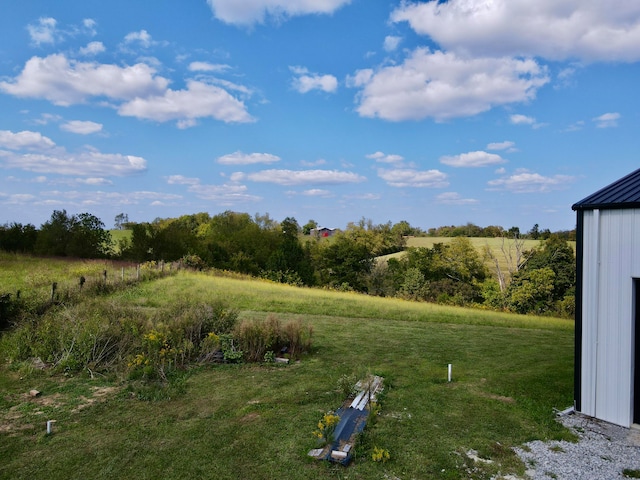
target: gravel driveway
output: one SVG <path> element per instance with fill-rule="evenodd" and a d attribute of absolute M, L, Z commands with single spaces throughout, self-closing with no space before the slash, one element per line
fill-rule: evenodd
<path fill-rule="evenodd" d="M 560 417 L 560 421 L 579 437 L 579 442 L 554 441 L 548 442 L 536 441 L 528 443 L 523 447 L 515 448 L 516 452 L 528 468 L 526 477 L 535 480 L 563 479 L 572 480 L 608 480 L 634 478 L 640 478 L 633 474 L 640 475 L 640 430 L 624 428 L 574 413 Z M 622 474 L 626 470 L 629 476 Z"/>

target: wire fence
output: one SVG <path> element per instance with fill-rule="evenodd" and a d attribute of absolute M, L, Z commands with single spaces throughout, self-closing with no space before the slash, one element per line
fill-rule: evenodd
<path fill-rule="evenodd" d="M 135 285 L 139 283 L 172 275 L 185 268 L 182 262 L 147 262 L 142 264 L 135 264 L 121 265 L 112 264 L 97 272 L 84 273 L 77 276 L 63 276 L 58 280 L 11 291 L 0 291 L 0 329 L 6 329 L 19 319 L 23 314 L 28 313 L 42 314 L 53 306 L 61 304 L 72 304 L 86 297 L 109 293 Z"/>

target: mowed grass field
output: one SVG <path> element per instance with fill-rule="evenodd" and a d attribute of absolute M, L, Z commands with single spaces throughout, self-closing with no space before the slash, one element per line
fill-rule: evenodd
<path fill-rule="evenodd" d="M 553 408 L 563 409 L 572 404 L 573 350 L 573 322 L 550 318 L 528 317 L 279 285 L 262 281 L 189 273 L 182 273 L 101 297 L 101 301 L 149 309 L 163 309 L 180 300 L 203 302 L 221 299 L 240 311 L 240 318 L 258 319 L 274 313 L 284 321 L 297 318 L 314 327 L 314 350 L 299 362 L 285 366 L 264 364 L 194 366 L 185 379 L 184 391 L 170 400 L 147 402 L 132 398 L 122 378 L 82 374 L 54 375 L 25 364 L 0 367 L 0 479 L 131 479 L 313 479 L 324 478 L 356 479 L 445 479 L 490 478 L 499 474 L 523 474 L 525 468 L 509 448 L 530 440 L 571 438 L 555 420 Z M 370 372 L 385 377 L 385 390 L 380 400 L 381 414 L 367 426 L 350 467 L 315 461 L 306 455 L 317 443 L 312 433 L 323 413 L 339 407 L 345 397 L 338 384 L 342 376 L 362 377 Z M 374 446 L 389 450 L 390 461 L 375 463 L 371 456 Z M 474 463 L 470 450 L 494 463 Z M 55 420 L 52 435 L 45 434 L 46 420 Z M 447 365 L 452 363 L 453 381 L 447 383 Z M 35 398 L 28 394 L 32 388 L 42 392 Z"/>

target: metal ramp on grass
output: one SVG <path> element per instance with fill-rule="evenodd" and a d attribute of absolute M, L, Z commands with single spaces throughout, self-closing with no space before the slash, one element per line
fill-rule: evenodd
<path fill-rule="evenodd" d="M 338 409 L 335 413 L 340 419 L 334 431 L 332 443 L 322 448 L 311 450 L 308 455 L 318 459 L 327 460 L 345 465 L 350 462 L 357 437 L 364 430 L 370 411 L 369 405 L 376 400 L 376 396 L 383 388 L 383 378 L 378 376 L 372 376 L 357 383 L 356 388 L 360 391 L 351 402 L 347 399 L 342 407 Z"/>

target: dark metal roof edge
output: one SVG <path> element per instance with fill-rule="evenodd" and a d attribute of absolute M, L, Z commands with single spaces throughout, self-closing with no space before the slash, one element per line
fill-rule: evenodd
<path fill-rule="evenodd" d="M 640 202 L 618 203 L 586 203 L 582 204 L 579 202 L 570 207 L 575 211 L 582 210 L 592 210 L 599 209 L 604 210 L 625 209 L 640 208 Z"/>
<path fill-rule="evenodd" d="M 601 208 L 606 209 L 636 208 L 640 205 L 640 201 L 628 202 L 616 202 L 612 203 L 602 202 L 592 202 L 591 199 L 597 198 L 606 192 L 637 177 L 640 181 L 640 169 L 638 169 L 602 188 L 594 193 L 586 197 L 572 205 L 572 210 L 589 210 Z"/>

